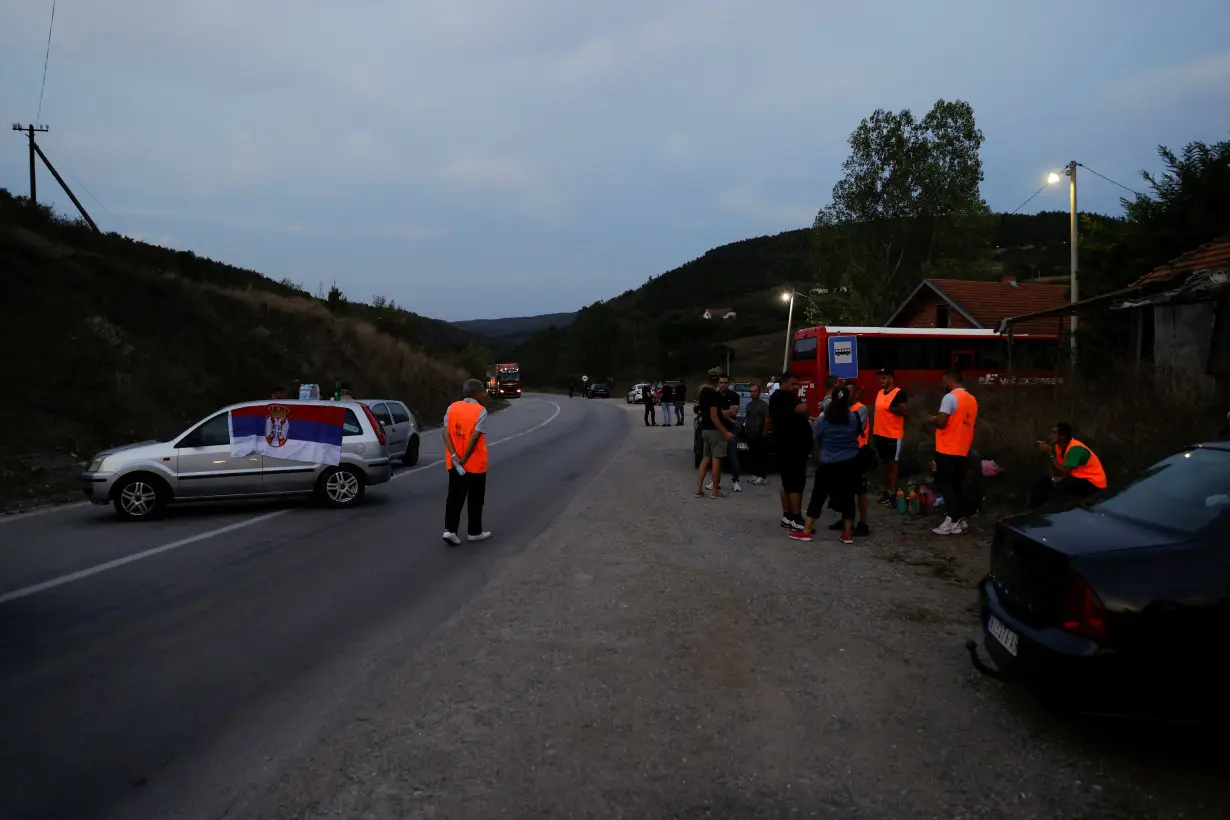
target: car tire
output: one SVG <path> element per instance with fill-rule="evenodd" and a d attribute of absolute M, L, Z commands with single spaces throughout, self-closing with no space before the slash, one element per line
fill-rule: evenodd
<path fill-rule="evenodd" d="M 416 435 L 411 437 L 407 445 L 407 449 L 401 459 L 402 465 L 406 467 L 413 467 L 419 462 L 420 441 L 419 436 Z"/>
<path fill-rule="evenodd" d="M 330 508 L 341 509 L 356 506 L 363 498 L 366 488 L 364 477 L 355 469 L 346 465 L 338 467 L 330 467 L 325 470 L 317 481 L 316 494 L 321 503 Z"/>
<path fill-rule="evenodd" d="M 161 478 L 147 474 L 140 473 L 124 477 L 112 490 L 112 503 L 117 514 L 121 519 L 129 521 L 148 520 L 158 517 L 166 506 L 170 496 L 169 488 Z"/>

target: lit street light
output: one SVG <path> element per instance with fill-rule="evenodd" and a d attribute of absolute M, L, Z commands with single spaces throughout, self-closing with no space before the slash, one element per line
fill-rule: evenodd
<path fill-rule="evenodd" d="M 789 302 L 787 329 L 786 334 L 785 348 L 783 359 L 782 372 L 785 373 L 789 365 L 789 356 L 792 338 L 792 320 L 794 303 L 795 291 L 791 290 L 780 293 L 780 299 L 784 302 Z"/>
<path fill-rule="evenodd" d="M 1070 300 L 1074 305 L 1079 299 L 1078 274 L 1078 217 L 1077 194 L 1077 161 L 1070 161 L 1063 173 L 1070 178 Z M 1069 318 L 1071 364 L 1074 371 L 1077 363 L 1077 316 L 1073 312 Z M 1047 177 L 1047 183 L 1053 185 L 1061 182 L 1061 174 L 1052 171 Z"/>

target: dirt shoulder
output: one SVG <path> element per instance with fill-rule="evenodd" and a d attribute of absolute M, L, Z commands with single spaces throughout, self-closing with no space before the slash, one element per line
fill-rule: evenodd
<path fill-rule="evenodd" d="M 805 546 L 788 541 L 779 527 L 776 484 L 718 501 L 691 498 L 691 430 L 634 427 L 626 446 L 561 517 L 476 599 L 444 626 L 381 695 L 288 775 L 252 816 L 402 818 L 582 817 L 1039 817 L 1106 818 L 1219 816 L 1230 800 L 1220 762 L 1050 714 L 1027 698 L 973 672 L 961 644 L 975 627 L 973 584 L 983 571 L 986 543 L 976 536 L 944 541 L 879 509 L 872 537 L 847 548 L 828 537 Z"/>

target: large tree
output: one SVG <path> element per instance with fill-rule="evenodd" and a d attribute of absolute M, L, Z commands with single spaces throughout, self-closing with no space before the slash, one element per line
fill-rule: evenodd
<path fill-rule="evenodd" d="M 939 100 L 920 121 L 907 109 L 897 112 L 878 109 L 860 123 L 849 138 L 851 153 L 843 164 L 844 176 L 832 189 L 832 202 L 818 213 L 814 223 L 816 282 L 827 294 L 808 306 L 809 321 L 877 324 L 883 321 L 897 303 L 923 276 L 972 274 L 985 259 L 990 213 L 980 194 L 982 132 L 977 128 L 972 107 L 967 102 Z"/>

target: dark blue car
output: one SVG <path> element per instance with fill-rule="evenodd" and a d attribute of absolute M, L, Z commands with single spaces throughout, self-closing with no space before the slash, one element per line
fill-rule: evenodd
<path fill-rule="evenodd" d="M 985 664 L 973 640 L 966 645 L 976 666 L 991 675 L 1025 682 L 1064 706 L 1091 713 L 1202 720 L 1230 715 L 1230 674 L 1224 657 L 1230 632 L 1230 442 L 1220 441 L 1191 447 L 1160 461 L 1127 484 L 1104 491 L 1076 508 L 1008 516 L 997 525 L 991 550 L 990 572 L 980 585 L 983 648 L 993 664 Z"/>

